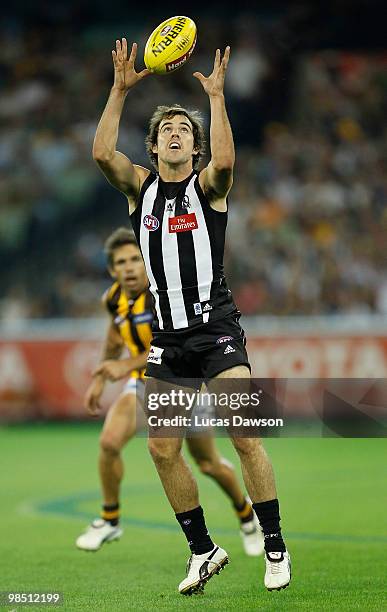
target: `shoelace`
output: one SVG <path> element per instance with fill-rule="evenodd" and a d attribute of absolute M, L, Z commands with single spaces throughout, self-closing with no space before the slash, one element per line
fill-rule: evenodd
<path fill-rule="evenodd" d="M 281 573 L 281 564 L 280 560 L 279 562 L 270 561 L 270 559 L 268 559 L 270 568 L 270 572 L 274 575 Z"/>

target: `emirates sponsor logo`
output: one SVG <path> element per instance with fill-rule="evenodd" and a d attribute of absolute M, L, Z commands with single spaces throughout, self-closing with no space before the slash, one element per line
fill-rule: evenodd
<path fill-rule="evenodd" d="M 169 223 L 169 233 L 176 233 L 180 232 L 191 231 L 198 228 L 197 218 L 195 213 L 190 213 L 188 214 L 182 215 L 174 217 L 170 217 L 168 221 Z"/>

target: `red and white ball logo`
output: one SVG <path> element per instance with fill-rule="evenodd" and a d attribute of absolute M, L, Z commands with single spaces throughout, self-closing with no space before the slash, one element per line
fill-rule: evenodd
<path fill-rule="evenodd" d="M 153 215 L 149 214 L 151 215 L 145 215 L 143 219 L 143 223 L 146 228 L 150 231 L 154 231 L 158 229 L 160 224 L 158 219 Z"/>

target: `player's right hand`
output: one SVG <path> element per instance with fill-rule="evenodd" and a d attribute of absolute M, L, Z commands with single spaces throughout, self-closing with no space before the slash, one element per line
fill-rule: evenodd
<path fill-rule="evenodd" d="M 86 392 L 84 400 L 84 406 L 88 413 L 92 416 L 99 416 L 101 411 L 101 407 L 99 401 L 103 392 L 104 388 L 105 382 L 102 377 L 96 376 L 93 380 Z"/>
<path fill-rule="evenodd" d="M 127 42 L 126 38 L 122 38 L 122 40 L 116 40 L 116 50 L 112 50 L 112 54 L 114 67 L 114 83 L 113 87 L 123 92 L 127 91 L 132 87 L 140 80 L 149 74 L 151 74 L 148 69 L 144 69 L 140 72 L 136 73 L 134 66 L 137 53 L 137 43 L 133 43 L 130 55 L 128 60 L 128 55 Z"/>

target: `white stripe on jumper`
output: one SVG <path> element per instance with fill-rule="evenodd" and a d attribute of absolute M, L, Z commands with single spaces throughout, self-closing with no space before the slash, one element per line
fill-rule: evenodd
<path fill-rule="evenodd" d="M 197 177 L 195 174 L 192 178 L 187 188 L 186 192 L 189 196 L 197 217 L 198 226 L 198 230 L 192 231 L 195 255 L 196 268 L 198 283 L 198 289 L 200 302 L 209 301 L 211 292 L 211 286 L 213 278 L 212 259 L 210 240 L 201 203 L 194 186 L 194 182 Z M 209 319 L 209 312 L 203 314 L 203 322 L 207 323 Z"/>
<path fill-rule="evenodd" d="M 144 225 L 143 220 L 146 215 L 151 215 L 152 213 L 154 203 L 157 193 L 159 177 L 158 179 L 158 175 L 154 182 L 149 186 L 145 192 L 143 199 L 140 224 L 140 245 L 150 285 L 150 290 L 155 299 L 155 307 L 160 329 L 164 329 L 163 321 L 160 308 L 159 296 L 157 290 L 157 286 L 151 267 L 149 253 L 149 230 Z"/>
<path fill-rule="evenodd" d="M 162 230 L 162 253 L 165 276 L 167 282 L 169 303 L 170 303 L 171 316 L 174 329 L 179 329 L 188 327 L 188 323 L 183 296 L 180 269 L 177 233 L 169 233 L 169 215 L 164 212 Z"/>

